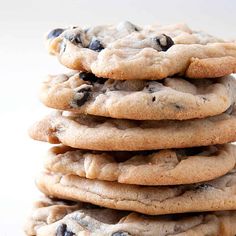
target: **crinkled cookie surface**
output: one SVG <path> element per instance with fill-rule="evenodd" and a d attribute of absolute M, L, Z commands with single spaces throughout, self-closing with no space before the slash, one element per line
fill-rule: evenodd
<path fill-rule="evenodd" d="M 135 25 L 129 22 L 123 22 L 117 25 L 103 26 L 97 26 L 84 29 L 80 27 L 74 27 L 66 29 L 56 29 L 50 32 L 47 37 L 47 43 L 49 52 L 57 56 L 60 62 L 71 69 L 86 71 L 91 72 L 99 77 L 109 78 L 121 80 L 136 79 L 146 79 L 153 80 L 161 79 L 178 74 L 193 78 L 206 78 L 219 77 L 230 74 L 236 71 L 236 42 L 227 42 L 199 31 L 193 31 L 187 26 L 183 24 L 160 26 L 162 25 L 152 25 L 141 27 Z"/>

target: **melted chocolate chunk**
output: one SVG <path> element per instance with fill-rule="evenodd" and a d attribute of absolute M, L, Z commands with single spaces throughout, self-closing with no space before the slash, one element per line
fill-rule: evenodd
<path fill-rule="evenodd" d="M 114 233 L 110 236 L 130 236 L 132 235 L 127 232 L 123 231 L 118 231 Z"/>
<path fill-rule="evenodd" d="M 95 83 L 104 84 L 106 80 L 107 79 L 96 77 L 94 74 L 85 72 L 81 72 L 79 75 L 82 80 L 92 82 L 90 83 Z"/>
<path fill-rule="evenodd" d="M 64 31 L 65 30 L 61 28 L 57 28 L 55 29 L 48 33 L 50 34 L 47 35 L 47 39 L 50 39 L 55 38 L 62 34 Z"/>
<path fill-rule="evenodd" d="M 56 232 L 56 236 L 64 236 L 65 232 L 67 228 L 67 225 L 66 224 L 62 224 L 58 226 Z"/>
<path fill-rule="evenodd" d="M 99 52 L 104 49 L 104 47 L 98 39 L 92 39 L 92 40 L 89 45 L 88 48 L 95 51 Z"/>
<path fill-rule="evenodd" d="M 160 47 L 162 51 L 167 51 L 170 47 L 174 45 L 174 43 L 172 39 L 168 36 L 164 34 L 161 35 L 156 37 L 155 40 L 156 42 Z"/>
<path fill-rule="evenodd" d="M 77 98 L 75 102 L 79 107 L 85 104 L 85 102 L 89 99 L 91 91 L 91 87 L 85 87 L 80 89 L 76 92 L 78 93 L 82 96 L 79 96 L 79 98 Z"/>
<path fill-rule="evenodd" d="M 66 224 L 63 224 L 59 225 L 56 231 L 56 236 L 73 236 L 76 235 L 72 232 L 67 230 L 67 225 Z"/>

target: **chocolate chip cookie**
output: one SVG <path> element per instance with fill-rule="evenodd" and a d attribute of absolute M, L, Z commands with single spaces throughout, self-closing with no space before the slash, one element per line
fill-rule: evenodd
<path fill-rule="evenodd" d="M 143 186 L 123 184 L 115 182 L 88 179 L 79 177 L 75 175 L 45 172 L 43 173 L 37 178 L 36 183 L 38 187 L 44 194 L 58 198 L 86 202 L 105 207 L 114 209 L 134 211 L 150 215 L 172 214 L 176 213 L 193 212 L 218 211 L 227 210 L 236 210 L 236 171 L 235 169 L 223 176 L 213 180 L 196 184 L 172 186 L 157 186 L 153 187 L 149 186 Z"/>
<path fill-rule="evenodd" d="M 171 148 L 182 148 L 200 146 L 205 146 L 217 144 L 222 144 L 236 140 L 236 113 L 234 107 L 230 107 L 225 113 L 215 116 L 202 119 L 179 121 L 161 120 L 163 121 L 143 121 L 125 120 L 83 115 L 78 115 L 74 113 L 62 112 L 56 112 L 46 117 L 32 126 L 29 132 L 30 136 L 34 139 L 54 143 L 59 143 L 76 148 L 95 150 L 124 150 L 128 151 L 166 149 Z"/>
<path fill-rule="evenodd" d="M 40 96 L 42 102 L 46 105 L 53 108 L 94 115 L 125 119 L 144 120 L 155 120 L 170 119 L 183 120 L 217 115 L 224 112 L 235 102 L 236 86 L 236 82 L 234 76 L 227 76 L 219 79 L 209 80 L 211 79 L 193 80 L 182 78 L 166 78 L 161 81 L 128 80 L 122 81 L 100 78 L 90 73 L 82 72 L 72 72 L 72 73 L 53 76 L 49 76 L 42 86 Z"/>
<path fill-rule="evenodd" d="M 211 180 L 223 175 L 233 169 L 236 163 L 236 146 L 227 144 L 216 146 L 169 150 L 134 152 L 99 152 L 84 150 L 79 150 L 64 146 L 59 146 L 51 148 L 45 160 L 45 168 L 52 172 L 59 172 L 63 174 L 70 174 L 91 179 L 96 179 L 108 181 L 116 181 L 120 183 L 143 185 L 167 185 L 188 184 Z"/>
<path fill-rule="evenodd" d="M 236 233 L 236 215 L 235 211 L 212 212 L 208 213 L 201 213 L 161 216 L 149 216 L 140 214 L 97 207 L 80 202 L 79 203 L 58 201 L 45 198 L 35 204 L 35 208 L 32 213 L 25 226 L 25 231 L 27 235 L 44 236 L 77 236 L 81 235 L 94 236 L 151 236 L 165 236 L 169 235 L 184 236 L 198 235 L 225 236 L 234 236 Z"/>
<path fill-rule="evenodd" d="M 103 26 L 97 26 L 89 28 L 73 27 L 66 29 L 55 29 L 50 32 L 47 37 L 47 43 L 49 52 L 57 56 L 60 62 L 71 69 L 86 71 L 91 72 L 97 76 L 101 77 L 121 80 L 138 79 L 146 79 L 153 80 L 162 79 L 174 75 L 184 75 L 191 78 L 205 78 L 220 77 L 231 73 L 236 72 L 236 42 L 227 42 L 209 35 L 203 32 L 193 31 L 187 26 L 182 24 L 161 26 L 162 25 L 153 25 L 141 27 L 135 25 L 129 22 L 123 22 L 117 25 Z"/>

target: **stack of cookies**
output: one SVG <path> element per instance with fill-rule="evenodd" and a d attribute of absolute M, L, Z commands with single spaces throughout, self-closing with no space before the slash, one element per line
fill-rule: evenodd
<path fill-rule="evenodd" d="M 35 208 L 26 226 L 27 235 L 48 236 L 99 235 L 111 236 L 190 235 L 234 236 L 236 232 L 236 147 L 229 142 L 236 141 L 236 82 L 231 73 L 236 72 L 236 43 L 222 40 L 198 31 L 193 31 L 184 24 L 162 26 L 154 25 L 139 27 L 129 22 L 123 22 L 117 25 L 88 28 L 73 27 L 65 29 L 55 29 L 47 35 L 47 45 L 50 53 L 57 56 L 60 62 L 74 71 L 59 75 L 49 76 L 43 84 L 40 94 L 41 101 L 47 106 L 58 110 L 31 126 L 30 136 L 34 139 L 60 145 L 51 148 L 46 158 L 45 169 L 36 181 L 38 189 L 47 196 L 35 204 Z"/>

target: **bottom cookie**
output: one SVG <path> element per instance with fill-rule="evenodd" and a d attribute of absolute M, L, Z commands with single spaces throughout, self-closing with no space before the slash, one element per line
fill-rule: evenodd
<path fill-rule="evenodd" d="M 236 233 L 236 211 L 230 211 L 206 213 L 200 213 L 162 216 L 149 216 L 136 213 L 100 208 L 96 206 L 80 202 L 77 203 L 58 201 L 45 198 L 38 202 L 37 202 L 34 210 L 25 227 L 25 231 L 27 235 L 47 236 L 88 236 L 92 235 L 111 236 L 165 236 L 169 235 L 188 236 L 194 236 L 192 235 L 203 236 L 207 235 L 216 236 L 234 236 Z"/>

